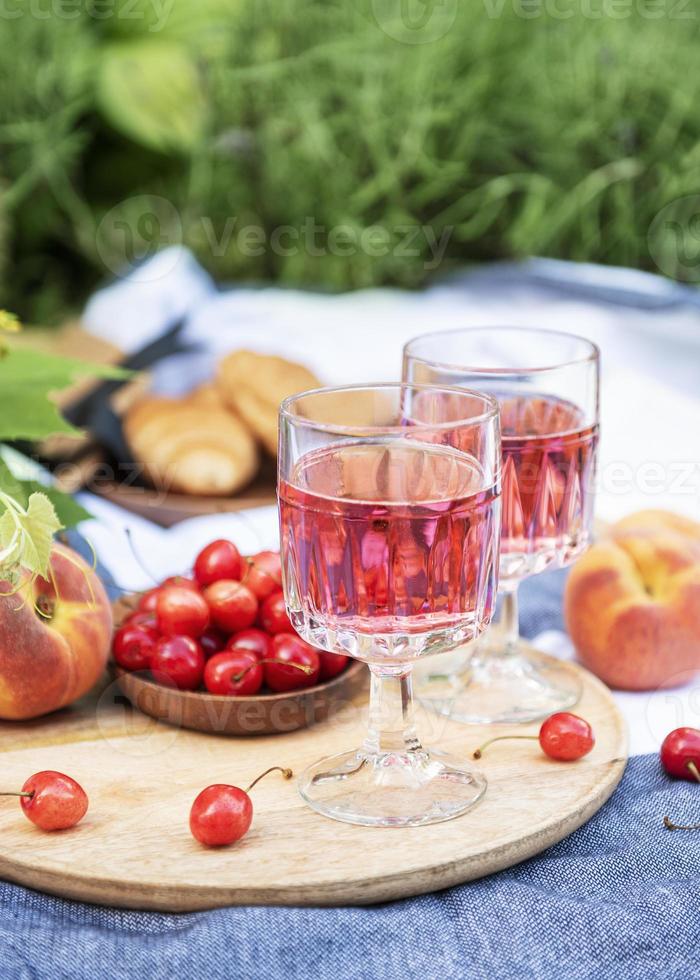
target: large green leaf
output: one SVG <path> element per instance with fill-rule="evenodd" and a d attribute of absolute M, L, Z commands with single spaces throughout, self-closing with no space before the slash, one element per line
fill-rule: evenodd
<path fill-rule="evenodd" d="M 62 417 L 56 405 L 49 400 L 49 394 L 67 387 L 78 377 L 87 375 L 111 378 L 126 378 L 130 373 L 118 367 L 92 364 L 75 359 L 65 358 L 25 349 L 8 349 L 0 352 L 0 440 L 13 440 L 20 439 L 37 440 L 58 432 L 74 432 L 74 428 Z"/>
<path fill-rule="evenodd" d="M 147 147 L 165 152 L 173 150 L 188 151 L 195 145 L 203 128 L 206 105 L 196 64 L 186 47 L 176 41 L 145 39 L 109 45 L 104 49 L 97 73 L 97 101 L 99 109 L 113 126 L 127 136 Z"/>

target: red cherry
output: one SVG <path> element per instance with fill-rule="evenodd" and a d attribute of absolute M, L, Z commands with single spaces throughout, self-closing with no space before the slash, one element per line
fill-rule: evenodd
<path fill-rule="evenodd" d="M 338 675 L 346 669 L 349 659 L 348 655 L 342 655 L 324 651 L 318 651 L 320 663 L 320 680 L 323 681 L 329 680 Z"/>
<path fill-rule="evenodd" d="M 159 638 L 157 631 L 147 626 L 141 626 L 128 623 L 116 631 L 113 640 L 112 652 L 116 663 L 127 671 L 149 670 L 152 656 Z"/>
<path fill-rule="evenodd" d="M 272 635 L 283 633 L 293 633 L 294 630 L 286 610 L 283 592 L 276 592 L 264 600 L 260 608 L 259 619 L 262 628 Z"/>
<path fill-rule="evenodd" d="M 205 630 L 209 623 L 209 608 L 203 596 L 187 588 L 180 586 L 168 586 L 161 589 L 156 599 L 156 612 L 159 630 L 164 634 L 172 636 L 177 635 L 198 636 Z"/>
<path fill-rule="evenodd" d="M 252 696 L 258 693 L 263 683 L 264 674 L 262 665 L 254 652 L 242 649 L 226 650 L 215 655 L 207 662 L 204 673 L 204 685 L 211 694 L 237 696 Z"/>
<path fill-rule="evenodd" d="M 136 611 L 127 616 L 123 621 L 122 626 L 128 625 L 133 626 L 144 626 L 157 631 L 157 620 L 155 612 L 141 611 Z"/>
<path fill-rule="evenodd" d="M 271 654 L 275 661 L 283 661 L 282 663 L 270 662 L 265 664 L 265 682 L 273 692 L 284 692 L 313 686 L 318 682 L 320 671 L 320 663 L 318 652 L 297 635 L 281 633 L 273 637 Z"/>
<path fill-rule="evenodd" d="M 681 727 L 670 732 L 663 741 L 660 751 L 661 762 L 668 775 L 677 778 L 700 782 L 700 730 L 689 727 Z M 700 824 L 678 824 L 672 821 L 668 816 L 663 816 L 663 822 L 665 827 L 670 830 L 700 830 Z"/>
<path fill-rule="evenodd" d="M 681 727 L 670 732 L 663 741 L 660 751 L 660 756 L 663 767 L 670 776 L 677 778 L 700 782 L 700 730 L 689 727 Z"/>
<path fill-rule="evenodd" d="M 200 586 L 204 587 L 220 580 L 240 580 L 243 569 L 243 562 L 239 550 L 232 542 L 224 539 L 219 539 L 212 542 L 200 551 L 194 563 L 194 574 Z"/>
<path fill-rule="evenodd" d="M 210 626 L 198 637 L 198 641 L 207 659 L 225 648 L 226 644 L 226 639 L 225 635 L 215 628 Z"/>
<path fill-rule="evenodd" d="M 595 740 L 592 729 L 588 722 L 576 715 L 569 712 L 558 712 L 551 715 L 542 723 L 539 734 L 539 741 L 543 751 L 551 758 L 561 761 L 573 761 L 581 758 L 589 753 L 594 746 Z"/>
<path fill-rule="evenodd" d="M 279 552 L 263 551 L 247 559 L 248 565 L 247 571 L 243 579 L 245 583 L 257 597 L 261 601 L 273 593 L 281 589 L 282 583 L 281 560 Z"/>
<path fill-rule="evenodd" d="M 151 659 L 151 671 L 156 681 L 183 690 L 196 690 L 201 683 L 205 665 L 205 659 L 201 648 L 195 640 L 188 636 L 170 636 L 161 638 L 157 643 Z"/>
<path fill-rule="evenodd" d="M 145 612 L 154 612 L 156 608 L 157 597 L 160 590 L 158 586 L 142 594 L 138 603 L 138 610 Z"/>
<path fill-rule="evenodd" d="M 22 809 L 28 819 L 41 829 L 48 832 L 64 830 L 74 826 L 81 820 L 87 811 L 89 803 L 87 795 L 80 785 L 71 777 L 56 771 L 46 770 L 32 775 L 24 784 L 20 793 L 4 793 L 0 795 L 12 795 L 19 796 Z"/>
<path fill-rule="evenodd" d="M 538 735 L 514 735 L 498 736 L 490 739 L 473 752 L 473 758 L 477 759 L 481 757 L 486 747 L 494 742 L 511 739 L 526 740 L 538 739 L 543 752 L 551 758 L 560 761 L 572 761 L 580 759 L 591 751 L 595 743 L 593 731 L 588 722 L 578 716 L 568 712 L 557 712 L 548 717 L 542 724 Z"/>
<path fill-rule="evenodd" d="M 189 589 L 195 592 L 199 592 L 199 587 L 197 582 L 190 577 L 179 575 L 167 577 L 161 584 L 159 588 L 163 589 L 172 586 L 176 586 Z"/>
<path fill-rule="evenodd" d="M 292 770 L 273 766 L 251 783 L 246 790 L 227 784 L 214 784 L 201 791 L 196 798 L 191 808 L 189 822 L 191 832 L 197 841 L 208 847 L 216 847 L 228 845 L 243 837 L 251 825 L 253 814 L 253 806 L 249 794 L 258 781 L 271 772 L 280 771 L 286 780 L 292 778 Z"/>
<path fill-rule="evenodd" d="M 213 784 L 201 791 L 193 803 L 190 814 L 190 829 L 193 836 L 202 844 L 209 847 L 225 846 L 243 837 L 251 825 L 253 814 L 253 806 L 250 798 L 245 791 L 237 787 L 225 784 Z"/>
<path fill-rule="evenodd" d="M 226 644 L 226 649 L 242 649 L 252 652 L 261 660 L 271 656 L 271 638 L 268 633 L 256 628 L 250 628 L 235 633 L 231 636 Z"/>
<path fill-rule="evenodd" d="M 237 581 L 224 579 L 213 583 L 204 590 L 204 597 L 208 605 L 214 624 L 224 631 L 231 633 L 245 629 L 254 623 L 258 609 L 258 603 L 254 594 L 244 585 Z"/>

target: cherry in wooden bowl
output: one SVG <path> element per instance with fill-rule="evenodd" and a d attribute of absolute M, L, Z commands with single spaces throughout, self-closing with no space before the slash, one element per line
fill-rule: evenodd
<path fill-rule="evenodd" d="M 210 734 L 239 736 L 288 733 L 324 721 L 342 709 L 366 685 L 367 669 L 363 663 L 354 661 L 340 674 L 308 688 L 281 693 L 269 693 L 238 697 L 211 694 L 205 691 L 187 691 L 157 683 L 148 672 L 131 672 L 113 664 L 118 686 L 134 707 L 161 722 Z M 114 603 L 114 618 L 116 627 L 136 608 L 139 596 L 127 596 Z"/>

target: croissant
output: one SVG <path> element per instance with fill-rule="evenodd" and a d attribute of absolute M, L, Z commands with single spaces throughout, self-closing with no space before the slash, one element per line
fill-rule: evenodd
<path fill-rule="evenodd" d="M 124 434 L 135 458 L 143 467 L 145 477 L 159 490 L 206 496 L 230 496 L 244 486 L 257 474 L 259 457 L 255 440 L 242 421 L 211 397 L 213 392 L 199 390 L 184 400 L 153 396 L 140 402 L 127 413 L 124 422 Z"/>
<path fill-rule="evenodd" d="M 293 394 L 320 386 L 319 380 L 307 368 L 279 357 L 264 355 L 240 349 L 228 355 L 219 363 L 217 377 L 218 390 L 227 405 L 246 422 L 268 454 L 277 457 L 277 429 L 279 406 L 282 400 Z"/>

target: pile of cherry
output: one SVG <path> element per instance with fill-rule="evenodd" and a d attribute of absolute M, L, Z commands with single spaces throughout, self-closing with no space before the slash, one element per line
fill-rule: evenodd
<path fill-rule="evenodd" d="M 266 550 L 246 558 L 230 540 L 218 539 L 206 546 L 195 559 L 192 576 L 172 576 L 140 597 L 137 609 L 127 617 L 113 637 L 113 656 L 118 665 L 128 671 L 149 671 L 156 682 L 192 692 L 203 687 L 212 695 L 255 696 L 265 689 L 277 693 L 306 688 L 335 677 L 347 667 L 348 657 L 315 649 L 296 634 L 287 615 L 282 589 L 280 553 Z"/>

